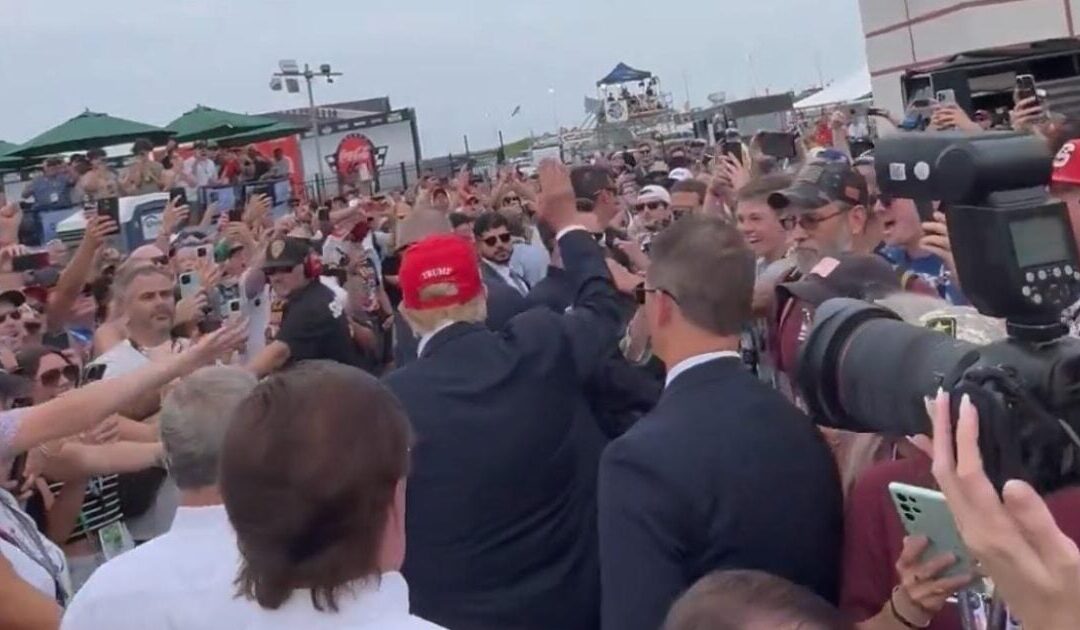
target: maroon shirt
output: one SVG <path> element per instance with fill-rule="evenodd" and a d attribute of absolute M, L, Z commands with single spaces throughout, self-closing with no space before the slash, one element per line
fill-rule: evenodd
<path fill-rule="evenodd" d="M 894 565 L 900 554 L 905 532 L 889 495 L 887 485 L 892 482 L 900 482 L 923 487 L 936 488 L 928 458 L 919 455 L 911 458 L 879 463 L 866 470 L 856 483 L 849 497 L 846 509 L 840 603 L 841 608 L 854 622 L 863 621 L 878 614 L 887 603 L 898 578 Z M 1059 490 L 1046 498 L 1049 509 L 1066 535 L 1075 541 L 1080 541 L 1080 487 L 1075 486 Z M 933 630 L 963 630 L 955 606 L 948 603 L 928 627 Z"/>

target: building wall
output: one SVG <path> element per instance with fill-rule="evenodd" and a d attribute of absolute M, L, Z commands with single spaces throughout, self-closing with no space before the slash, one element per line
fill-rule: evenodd
<path fill-rule="evenodd" d="M 379 173 L 383 187 L 400 187 L 400 164 L 405 162 L 411 177 L 415 170 L 416 157 L 412 121 L 399 115 L 395 121 L 392 113 L 386 118 L 374 119 L 374 124 L 357 127 L 355 121 L 347 120 L 336 123 L 325 123 L 320 126 L 322 134 L 320 140 L 323 157 L 323 170 L 329 183 L 337 182 L 334 170 L 326 160 L 334 156 L 342 139 L 348 135 L 355 134 L 365 136 L 376 149 L 384 148 L 385 156 L 383 165 Z M 309 132 L 303 135 L 300 143 L 305 175 L 310 180 L 318 174 L 318 162 L 314 136 Z"/>
<path fill-rule="evenodd" d="M 974 50 L 1018 44 L 1053 38 L 1071 37 L 1080 31 L 1080 0 L 859 0 L 875 103 L 896 112 L 904 110 L 900 78 L 906 69 L 917 70 L 935 66 L 957 54 Z"/>

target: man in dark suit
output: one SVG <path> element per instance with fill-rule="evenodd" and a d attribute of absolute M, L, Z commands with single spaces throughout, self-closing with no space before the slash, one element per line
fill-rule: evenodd
<path fill-rule="evenodd" d="M 485 285 L 490 288 L 493 284 L 501 284 L 514 290 L 522 299 L 529 291 L 529 285 L 525 279 L 510 263 L 514 248 L 513 238 L 508 219 L 497 212 L 489 212 L 478 217 L 474 224 L 474 232 L 477 250 L 481 260 L 481 270 Z"/>
<path fill-rule="evenodd" d="M 700 577 L 716 569 L 754 569 L 776 574 L 836 602 L 842 501 L 836 466 L 822 437 L 810 420 L 780 395 L 757 380 L 742 363 L 738 351 L 740 330 L 750 318 L 755 258 L 734 227 L 715 217 L 688 216 L 673 224 L 653 241 L 650 268 L 641 294 L 654 352 L 669 367 L 665 390 L 655 409 L 607 447 L 601 461 L 599 484 L 599 522 L 603 595 L 602 616 L 604 630 L 655 630 L 675 599 Z"/>
<path fill-rule="evenodd" d="M 574 308 L 565 316 L 537 308 L 516 316 L 499 333 L 486 328 L 484 289 L 473 246 L 458 237 L 436 236 L 416 244 L 405 254 L 399 278 L 403 293 L 402 314 L 420 337 L 420 359 L 386 377 L 387 383 L 406 407 L 417 435 L 407 497 L 407 551 L 403 571 L 409 583 L 413 613 L 456 630 L 591 630 L 598 626 L 599 591 L 595 521 L 595 469 L 584 465 L 577 449 L 578 423 L 587 417 L 581 383 L 609 353 L 618 338 L 619 317 L 614 288 L 599 248 L 583 225 L 598 217 L 577 215 L 565 166 L 549 161 L 541 164 L 541 217 L 557 232 L 565 267 L 577 286 Z"/>

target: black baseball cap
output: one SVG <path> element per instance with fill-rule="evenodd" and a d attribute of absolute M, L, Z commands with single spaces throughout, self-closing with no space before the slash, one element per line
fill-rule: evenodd
<path fill-rule="evenodd" d="M 267 247 L 265 259 L 262 265 L 262 269 L 290 269 L 303 263 L 311 250 L 310 242 L 304 239 L 292 237 L 284 237 L 272 240 Z"/>
<path fill-rule="evenodd" d="M 789 188 L 771 194 L 766 201 L 776 211 L 797 212 L 806 212 L 822 207 L 837 200 L 852 205 L 868 206 L 868 189 L 866 179 L 845 161 L 816 160 L 807 164 L 800 170 L 793 183 Z"/>

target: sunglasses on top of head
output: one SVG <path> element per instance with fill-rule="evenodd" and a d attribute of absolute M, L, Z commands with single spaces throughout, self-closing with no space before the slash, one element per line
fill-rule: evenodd
<path fill-rule="evenodd" d="M 501 234 L 484 237 L 483 242 L 490 247 L 494 247 L 497 243 L 501 243 L 505 244 L 510 242 L 512 237 L 509 233 L 505 233 Z"/>

